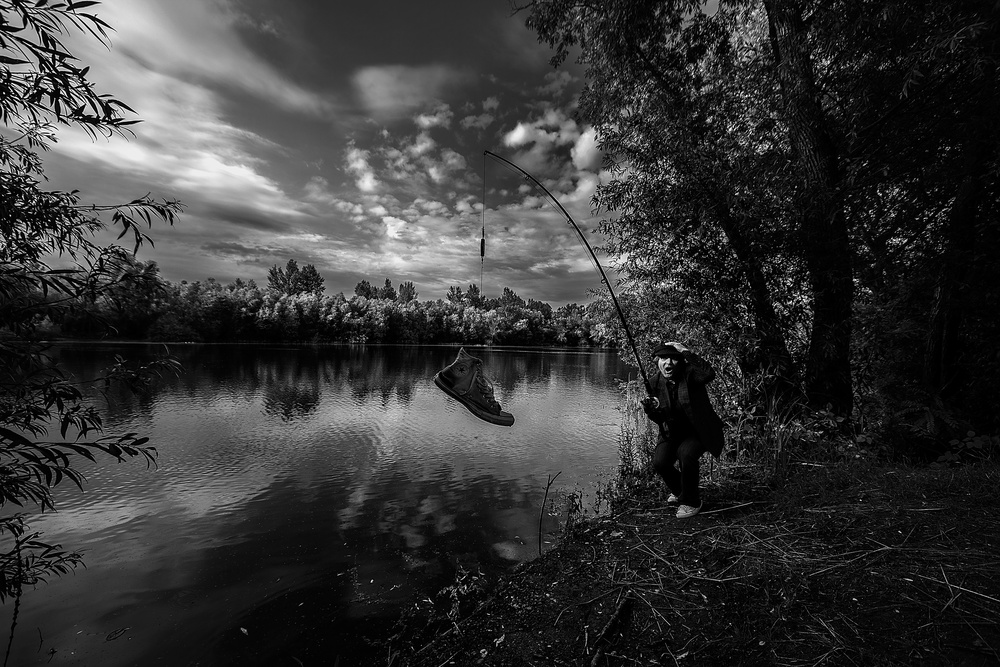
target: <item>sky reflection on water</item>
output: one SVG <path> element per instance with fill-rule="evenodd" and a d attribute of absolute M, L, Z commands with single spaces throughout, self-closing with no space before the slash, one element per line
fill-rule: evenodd
<path fill-rule="evenodd" d="M 431 377 L 455 357 L 455 348 L 267 348 L 248 346 L 194 346 L 172 348 L 187 370 L 143 397 L 114 391 L 107 419 L 108 432 L 130 430 L 149 435 L 160 453 L 156 470 L 135 462 L 85 467 L 88 482 L 83 493 L 66 486 L 57 490 L 57 513 L 35 518 L 33 527 L 64 546 L 84 550 L 87 568 L 25 593 L 11 664 L 122 665 L 234 665 L 327 662 L 340 654 L 341 665 L 364 664 L 366 638 L 386 632 L 403 607 L 451 582 L 456 566 L 493 572 L 537 555 L 537 519 L 547 476 L 562 473 L 551 494 L 559 510 L 567 492 L 589 494 L 613 472 L 617 457 L 618 397 L 614 379 L 629 373 L 614 353 L 469 350 L 483 357 L 502 406 L 518 419 L 510 429 L 481 422 L 434 386 Z M 143 346 L 90 345 L 62 348 L 59 357 L 80 377 L 93 377 L 117 352 L 134 359 L 155 349 Z M 558 531 L 559 517 L 546 515 L 545 532 Z"/>

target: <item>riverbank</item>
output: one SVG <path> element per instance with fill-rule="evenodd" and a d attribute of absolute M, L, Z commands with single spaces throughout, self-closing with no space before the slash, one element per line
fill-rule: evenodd
<path fill-rule="evenodd" d="M 623 483 L 608 515 L 576 522 L 559 546 L 487 587 L 470 575 L 442 593 L 435 610 L 416 608 L 404 618 L 387 651 L 389 665 L 420 667 L 455 665 L 1000 665 L 1000 499 L 997 494 L 1000 467 L 923 468 L 859 463 L 791 466 L 784 483 L 765 485 L 754 468 L 729 469 L 706 482 L 706 504 L 700 517 L 676 521 L 659 485 L 637 478 Z"/>

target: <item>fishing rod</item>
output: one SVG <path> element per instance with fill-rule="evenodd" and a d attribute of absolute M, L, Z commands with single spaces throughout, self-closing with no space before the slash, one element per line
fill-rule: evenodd
<path fill-rule="evenodd" d="M 622 323 L 626 336 L 634 355 L 648 394 L 653 394 L 652 388 L 623 311 L 613 288 L 606 274 L 595 253 L 578 224 L 553 194 L 532 175 L 514 163 L 488 150 L 484 150 L 484 157 L 488 156 L 514 169 L 546 194 L 576 231 L 590 255 L 602 278 L 602 282 L 607 288 L 618 315 Z M 481 254 L 484 254 L 485 239 L 481 244 Z M 484 193 L 485 191 L 485 169 L 484 171 Z M 484 217 L 485 215 L 485 196 L 484 198 Z M 484 239 L 485 237 L 485 222 L 484 224 Z"/>

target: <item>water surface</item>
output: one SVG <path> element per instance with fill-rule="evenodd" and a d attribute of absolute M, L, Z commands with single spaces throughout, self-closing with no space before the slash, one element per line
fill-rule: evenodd
<path fill-rule="evenodd" d="M 598 484 L 610 477 L 617 462 L 618 400 L 615 379 L 629 374 L 615 353 L 476 349 L 496 387 L 498 400 L 517 420 L 510 428 L 483 423 L 433 385 L 432 376 L 455 357 L 456 348 L 364 347 L 285 348 L 249 346 L 186 346 L 170 348 L 186 367 L 182 377 L 165 379 L 146 396 L 112 392 L 106 413 L 108 433 L 135 431 L 148 436 L 158 449 L 158 466 L 151 470 L 138 461 L 85 466 L 86 489 L 57 488 L 57 512 L 34 518 L 31 525 L 48 539 L 85 552 L 86 568 L 24 593 L 11 665 L 250 665 L 381 664 L 385 657 L 371 646 L 387 633 L 403 608 L 453 582 L 457 568 L 494 573 L 538 554 L 538 516 L 548 476 L 561 473 L 549 496 L 556 500 L 545 514 L 543 543 L 554 540 L 568 493 L 583 493 L 589 507 Z M 140 359 L 156 347 L 107 345 L 63 345 L 55 354 L 79 378 L 95 377 L 117 354 Z M 0 627 L 9 627 L 11 603 L 0 609 Z"/>

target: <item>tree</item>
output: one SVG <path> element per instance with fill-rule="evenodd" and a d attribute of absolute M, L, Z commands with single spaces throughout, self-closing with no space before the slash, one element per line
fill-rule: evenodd
<path fill-rule="evenodd" d="M 368 280 L 361 280 L 355 287 L 354 291 L 356 296 L 363 297 L 366 299 L 372 299 L 377 298 L 378 293 L 378 289 L 371 285 Z"/>
<path fill-rule="evenodd" d="M 465 297 L 462 290 L 461 286 L 450 286 L 449 291 L 447 297 L 447 301 L 455 304 L 462 303 Z"/>
<path fill-rule="evenodd" d="M 478 285 L 470 284 L 467 290 L 464 298 L 465 302 L 474 307 L 479 308 L 483 308 L 485 305 L 485 300 Z M 459 288 L 459 295 L 461 295 L 461 289 Z"/>
<path fill-rule="evenodd" d="M 324 280 L 313 264 L 308 264 L 300 269 L 295 259 L 289 259 L 285 268 L 279 268 L 276 264 L 268 271 L 268 288 L 276 293 L 288 295 L 307 294 L 314 294 L 320 297 L 324 290 Z"/>
<path fill-rule="evenodd" d="M 102 415 L 84 394 L 89 383 L 97 388 L 119 381 L 137 389 L 146 385 L 156 373 L 177 370 L 177 363 L 167 356 L 151 366 L 132 368 L 121 358 L 107 376 L 72 382 L 46 353 L 47 345 L 37 338 L 37 326 L 43 318 L 58 320 L 76 303 L 107 298 L 136 279 L 134 252 L 150 238 L 142 231 L 158 218 L 171 224 L 180 209 L 178 202 L 157 202 L 147 196 L 122 205 L 83 204 L 79 192 L 46 191 L 40 186 L 44 176 L 39 152 L 54 138 L 54 125 L 75 125 L 94 135 L 124 134 L 135 121 L 123 115 L 130 110 L 123 102 L 97 92 L 87 78 L 88 68 L 79 66 L 60 40 L 71 29 L 88 33 L 107 44 L 106 23 L 82 10 L 93 3 L 68 4 L 0 0 L 0 77 L 0 114 L 6 129 L 0 136 L 0 251 L 0 504 L 53 509 L 52 489 L 67 481 L 82 487 L 83 479 L 75 464 L 82 458 L 93 460 L 102 453 L 120 461 L 136 456 L 153 463 L 156 451 L 138 434 L 103 435 Z M 0 518 L 0 601 L 19 597 L 25 585 L 33 585 L 80 565 L 81 555 L 42 541 L 19 512 Z M 110 227 L 116 227 L 134 243 L 132 251 L 115 244 L 103 245 L 97 240 Z"/>
<path fill-rule="evenodd" d="M 377 297 L 378 298 L 386 300 L 394 301 L 398 298 L 398 294 L 389 278 L 385 278 L 384 286 L 378 290 Z"/>
<path fill-rule="evenodd" d="M 518 308 L 522 308 L 526 307 L 525 301 L 512 290 L 508 287 L 504 287 L 501 295 L 499 299 L 499 305 L 504 306 Z"/>
<path fill-rule="evenodd" d="M 790 325 L 778 308 L 783 285 L 797 285 L 798 259 L 790 255 L 781 205 L 790 189 L 785 171 L 761 169 L 761 165 L 781 159 L 782 142 L 773 128 L 777 102 L 756 92 L 770 89 L 759 71 L 738 68 L 744 55 L 730 43 L 738 19 L 722 5 L 714 18 L 702 14 L 699 3 L 572 2 L 557 0 L 530 4 L 528 25 L 557 50 L 552 62 L 559 63 L 577 46 L 587 67 L 588 84 L 580 100 L 581 118 L 594 125 L 607 158 L 606 166 L 617 178 L 598 190 L 595 200 L 602 208 L 620 213 L 601 224 L 609 239 L 607 251 L 625 259 L 621 266 L 626 286 L 655 301 L 651 313 L 682 307 L 694 329 L 724 334 L 726 348 L 735 350 L 744 373 L 767 373 L 773 380 L 769 394 L 795 393 L 797 372 L 784 335 Z M 731 318 L 726 332 L 719 332 L 710 312 L 724 312 Z M 663 332 L 665 323 L 652 321 L 638 328 Z"/>
<path fill-rule="evenodd" d="M 298 282 L 298 294 L 312 294 L 316 296 L 321 296 L 325 290 L 324 279 L 319 273 L 313 264 L 307 264 L 299 271 Z"/>
<path fill-rule="evenodd" d="M 415 286 L 412 281 L 406 281 L 401 283 L 399 289 L 398 300 L 402 303 L 408 303 L 417 299 L 417 292 Z"/>
<path fill-rule="evenodd" d="M 926 333 L 925 387 L 936 394 L 973 366 L 970 344 L 986 331 L 972 324 L 991 308 L 992 290 L 965 290 L 973 299 L 954 298 L 968 277 L 989 275 L 985 254 L 972 249 L 989 245 L 996 208 L 998 7 L 973 0 L 942 4 L 923 0 L 903 0 L 890 6 L 843 0 L 818 5 L 800 0 L 721 0 L 712 15 L 697 1 L 539 0 L 527 6 L 527 22 L 555 51 L 558 64 L 575 48 L 586 66 L 588 83 L 580 99 L 580 118 L 594 125 L 613 180 L 598 189 L 595 202 L 615 214 L 602 222 L 610 253 L 619 257 L 625 287 L 668 315 L 641 328 L 656 330 L 679 315 L 685 327 L 737 351 L 741 371 L 771 376 L 770 395 L 792 393 L 800 380 L 810 405 L 850 414 L 859 385 L 855 374 L 875 367 L 852 356 L 852 346 L 880 359 L 881 372 L 908 386 L 914 381 L 910 354 L 902 349 L 876 351 L 869 340 L 894 341 L 885 323 L 858 316 L 899 307 Z"/>

